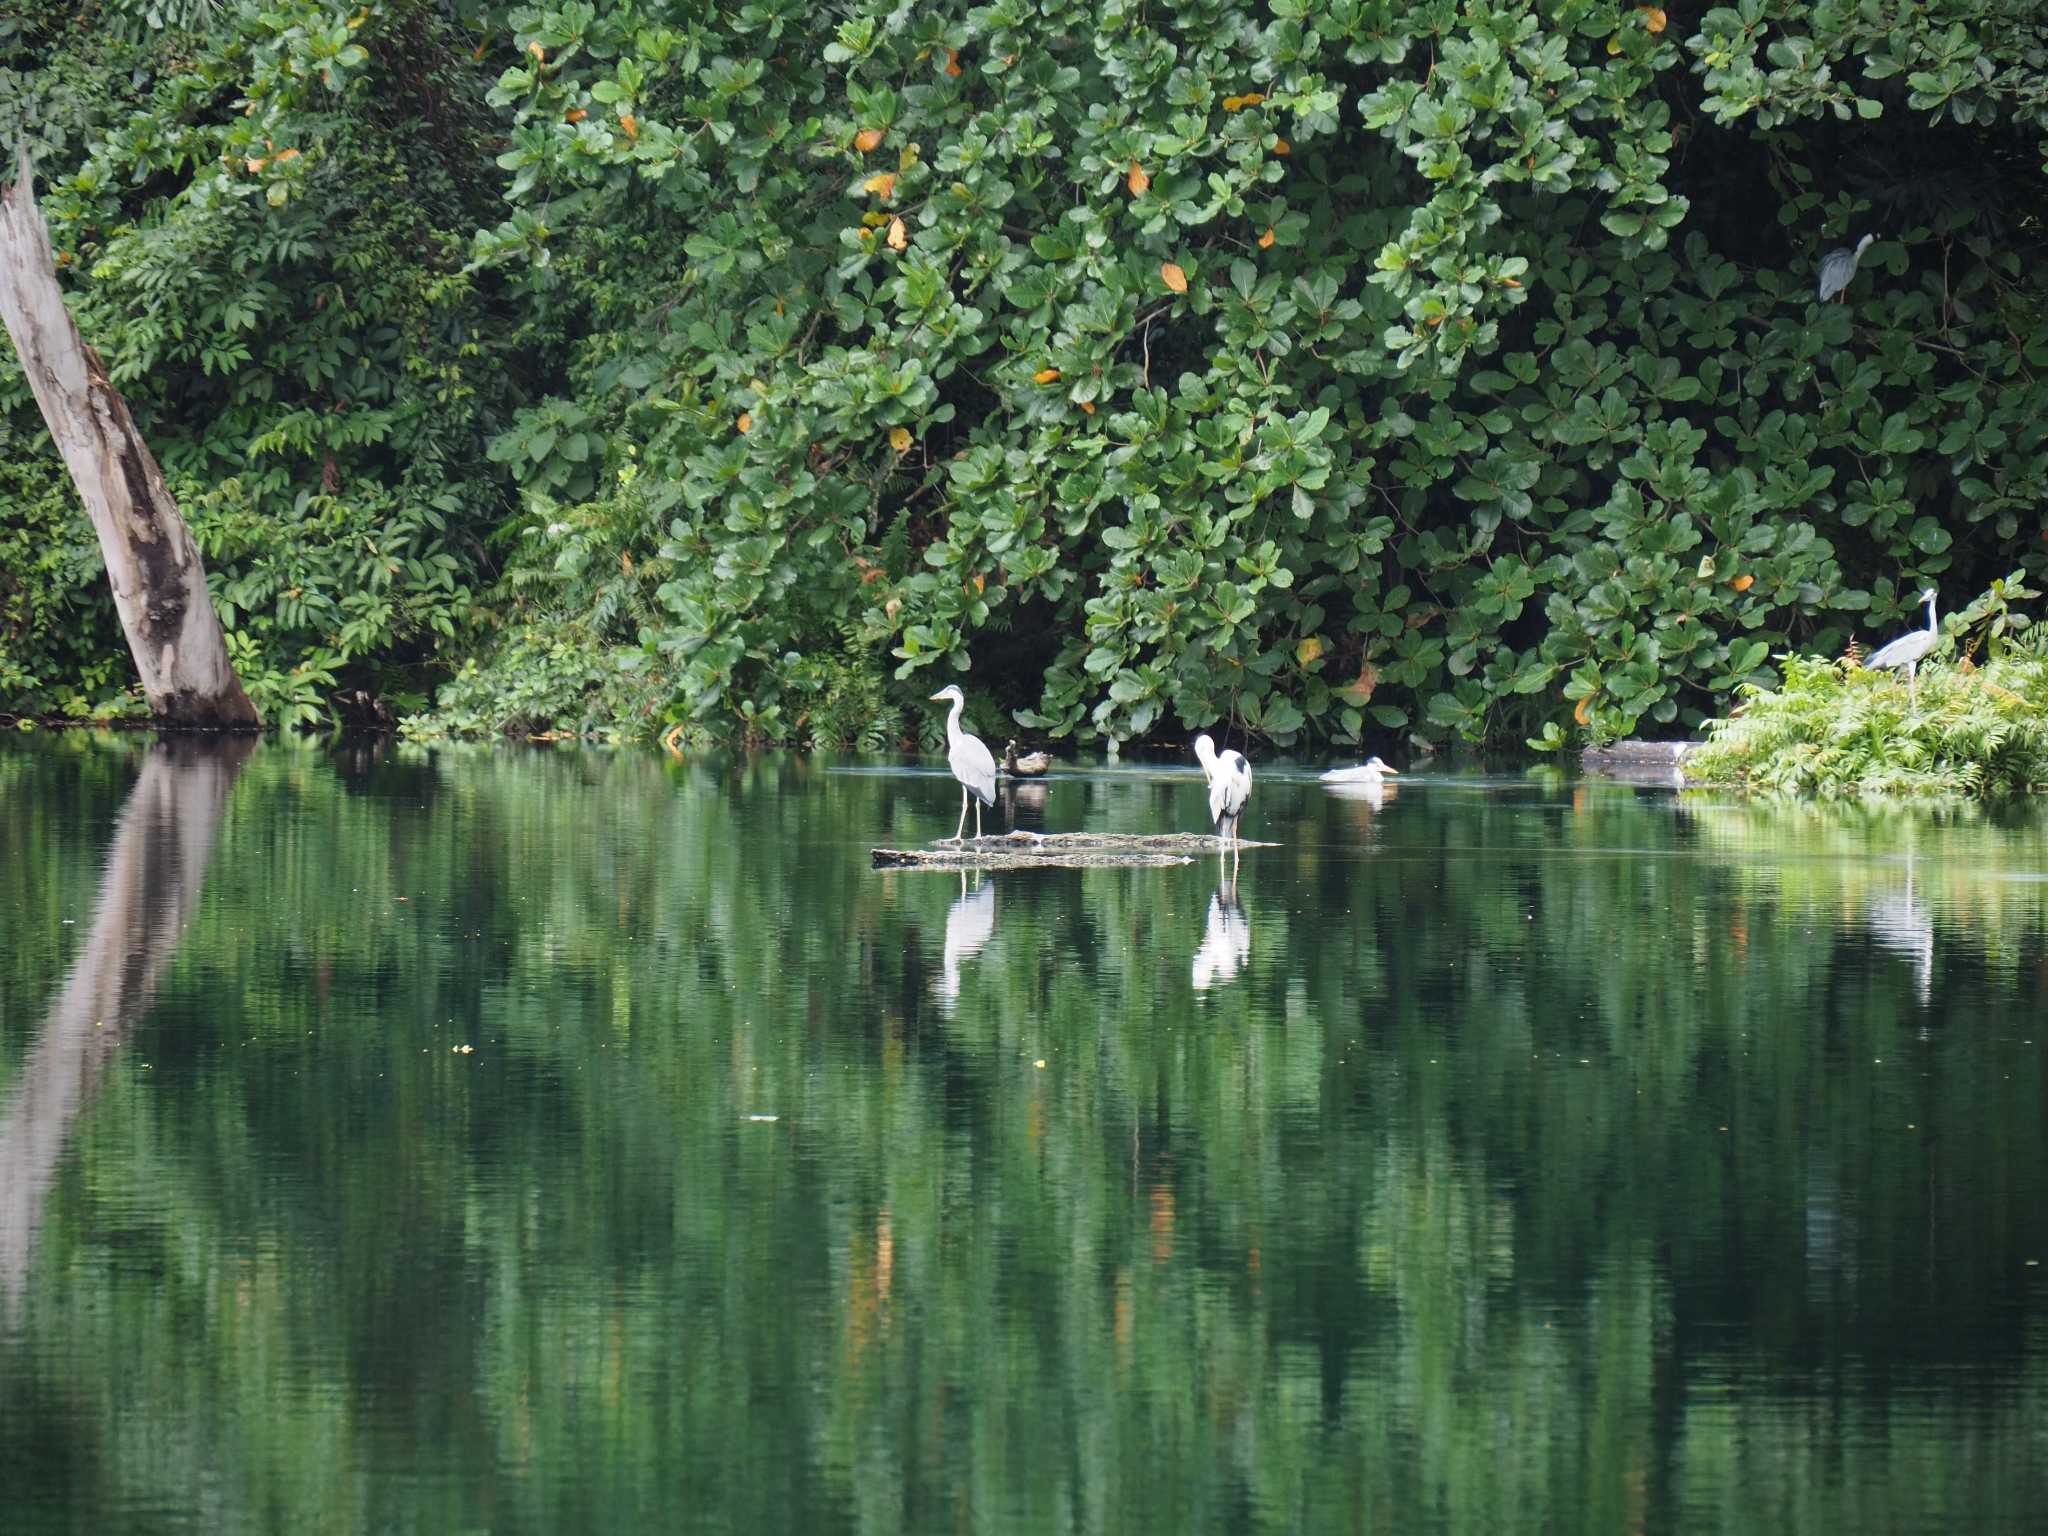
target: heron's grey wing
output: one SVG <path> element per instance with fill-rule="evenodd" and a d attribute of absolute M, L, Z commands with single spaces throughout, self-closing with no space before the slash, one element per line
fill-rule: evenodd
<path fill-rule="evenodd" d="M 1229 792 L 1226 809 L 1233 816 L 1239 814 L 1248 800 L 1252 785 L 1252 776 L 1249 761 L 1242 754 L 1233 752 L 1227 754 L 1223 760 L 1226 772 L 1218 776 L 1227 780 Z"/>
<path fill-rule="evenodd" d="M 1868 669 L 1878 669 L 1900 667 L 1916 661 L 1932 649 L 1937 637 L 1925 631 L 1915 631 L 1890 642 L 1869 656 L 1863 664 Z"/>
<path fill-rule="evenodd" d="M 1854 256 L 1845 249 L 1826 253 L 1821 262 L 1819 272 L 1819 298 L 1823 303 L 1845 288 L 1854 271 Z"/>
<path fill-rule="evenodd" d="M 977 738 L 963 733 L 950 750 L 949 760 L 954 776 L 989 807 L 995 805 L 996 761 L 987 746 Z"/>

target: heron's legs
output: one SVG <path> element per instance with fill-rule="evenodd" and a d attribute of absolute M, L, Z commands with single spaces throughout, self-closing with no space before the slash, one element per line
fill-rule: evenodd
<path fill-rule="evenodd" d="M 1909 683 L 1909 710 L 1917 709 L 1917 662 L 1909 662 L 1907 670 Z"/>
<path fill-rule="evenodd" d="M 968 790 L 963 785 L 963 800 L 960 821 L 956 829 L 956 833 L 950 841 L 957 844 L 962 841 L 967 810 Z"/>
<path fill-rule="evenodd" d="M 974 801 L 975 816 L 977 831 L 977 842 L 983 837 L 982 823 L 982 803 L 977 796 Z"/>

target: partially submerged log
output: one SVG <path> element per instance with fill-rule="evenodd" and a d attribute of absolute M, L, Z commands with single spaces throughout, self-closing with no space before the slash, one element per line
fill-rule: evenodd
<path fill-rule="evenodd" d="M 84 343 L 62 299 L 45 224 L 33 198 L 31 164 L 23 148 L 13 186 L 0 186 L 0 313 L 54 442 L 65 459 L 98 537 L 119 615 L 152 713 L 163 727 L 259 730 L 261 721 L 233 669 L 196 545 L 161 473 L 97 353 Z"/>
<path fill-rule="evenodd" d="M 1702 744 L 1696 741 L 1654 742 L 1630 739 L 1613 742 L 1604 747 L 1588 748 L 1582 753 L 1581 766 L 1587 772 L 1600 774 L 1630 783 L 1673 787 L 1683 782 L 1682 763 L 1687 754 Z"/>
<path fill-rule="evenodd" d="M 873 867 L 959 870 L 1028 867 L 1155 867 L 1191 863 L 1196 856 L 1278 845 L 1204 834 L 1132 834 L 1076 833 L 1041 834 L 1016 831 L 921 849 L 871 849 Z"/>

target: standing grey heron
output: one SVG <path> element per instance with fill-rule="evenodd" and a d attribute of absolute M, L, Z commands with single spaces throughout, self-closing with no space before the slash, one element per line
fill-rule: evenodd
<path fill-rule="evenodd" d="M 1909 699 L 1916 700 L 1916 665 L 1933 650 L 1941 638 L 1936 618 L 1936 589 L 1930 586 L 1921 592 L 1919 599 L 1927 604 L 1928 623 L 1926 630 L 1915 630 L 1890 642 L 1868 656 L 1862 664 L 1867 669 L 1904 669 L 1909 683 Z"/>
<path fill-rule="evenodd" d="M 1220 839 L 1226 820 L 1230 825 L 1230 836 L 1236 840 L 1242 813 L 1252 788 L 1251 766 L 1244 755 L 1230 748 L 1218 753 L 1210 736 L 1205 733 L 1196 738 L 1194 749 L 1208 784 L 1208 805 Z"/>
<path fill-rule="evenodd" d="M 1378 756 L 1374 756 L 1365 763 L 1356 766 L 1325 771 L 1319 777 L 1322 782 L 1333 784 L 1364 784 L 1379 785 L 1385 776 L 1398 776 L 1398 771 L 1385 764 Z"/>
<path fill-rule="evenodd" d="M 960 722 L 964 707 L 964 694 L 957 685 L 948 685 L 929 697 L 934 701 L 951 699 L 951 709 L 947 718 L 948 760 L 953 775 L 963 786 L 963 799 L 960 823 L 951 842 L 962 842 L 969 798 L 974 798 L 977 839 L 981 836 L 981 810 L 983 805 L 994 806 L 996 797 L 996 762 L 986 745 L 977 738 L 961 729 Z"/>
<path fill-rule="evenodd" d="M 933 983 L 943 1008 L 950 1013 L 960 994 L 962 962 L 980 952 L 991 939 L 995 923 L 995 892 L 993 880 L 982 881 L 978 875 L 974 890 L 969 891 L 964 869 L 961 873 L 961 893 L 948 909 L 944 928 L 941 975 Z"/>
<path fill-rule="evenodd" d="M 1839 248 L 1824 254 L 1819 265 L 1818 285 L 1819 301 L 1825 303 L 1842 295 L 1853 278 L 1863 253 L 1876 240 L 1874 235 L 1864 234 L 1853 249 Z"/>

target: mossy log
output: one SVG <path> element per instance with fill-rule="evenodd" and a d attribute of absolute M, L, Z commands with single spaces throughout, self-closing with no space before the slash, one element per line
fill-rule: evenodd
<path fill-rule="evenodd" d="M 920 849 L 877 848 L 870 851 L 876 868 L 983 869 L 1018 867 L 1151 867 L 1184 864 L 1199 856 L 1278 845 L 1202 834 L 1035 833 L 1016 831 Z"/>

